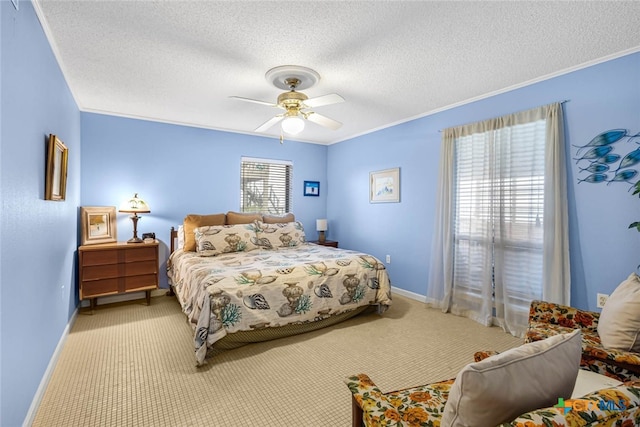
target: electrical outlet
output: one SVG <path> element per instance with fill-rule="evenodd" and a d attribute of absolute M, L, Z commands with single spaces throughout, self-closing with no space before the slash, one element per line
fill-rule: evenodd
<path fill-rule="evenodd" d="M 609 296 L 608 294 L 597 293 L 597 307 L 599 308 L 603 308 L 606 303 L 607 300 Z"/>
<path fill-rule="evenodd" d="M 389 264 L 391 263 L 391 259 L 390 255 L 386 255 L 386 263 Z"/>

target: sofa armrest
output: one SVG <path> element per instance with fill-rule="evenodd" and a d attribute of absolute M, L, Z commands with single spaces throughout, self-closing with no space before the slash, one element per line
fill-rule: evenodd
<path fill-rule="evenodd" d="M 509 423 L 502 424 L 501 427 L 507 427 L 530 425 L 614 425 L 635 425 L 636 420 L 640 418 L 640 381 L 626 383 L 617 387 L 603 389 L 586 395 L 581 398 L 562 400 L 552 407 L 544 408 L 526 413 Z"/>
<path fill-rule="evenodd" d="M 478 351 L 474 353 L 474 362 L 479 362 L 491 356 L 499 354 L 499 352 L 491 350 L 486 350 L 484 351 Z"/>
<path fill-rule="evenodd" d="M 553 324 L 570 328 L 580 328 L 584 330 L 597 331 L 598 324 L 600 313 L 578 309 L 573 307 L 537 300 L 533 300 L 530 306 L 529 324 L 537 322 Z"/>
<path fill-rule="evenodd" d="M 344 382 L 348 387 L 352 394 L 353 401 L 352 416 L 353 426 L 360 426 L 363 420 L 366 426 L 392 426 L 397 427 L 404 426 L 397 408 L 392 405 L 380 390 L 366 374 L 359 374 L 345 378 Z"/>

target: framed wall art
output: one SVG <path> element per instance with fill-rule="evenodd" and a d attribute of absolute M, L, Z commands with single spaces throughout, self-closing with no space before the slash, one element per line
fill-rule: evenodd
<path fill-rule="evenodd" d="M 67 169 L 68 157 L 68 149 L 65 145 L 56 135 L 50 134 L 47 149 L 46 173 L 45 192 L 45 200 L 64 201 L 66 196 Z"/>
<path fill-rule="evenodd" d="M 81 207 L 82 245 L 87 245 L 105 243 L 116 242 L 117 238 L 116 221 L 116 209 L 114 205 L 110 207 Z"/>
<path fill-rule="evenodd" d="M 400 202 L 400 168 L 393 168 L 379 171 L 370 172 L 370 203 Z"/>
<path fill-rule="evenodd" d="M 319 196 L 319 191 L 320 183 L 317 181 L 304 181 L 304 196 Z"/>

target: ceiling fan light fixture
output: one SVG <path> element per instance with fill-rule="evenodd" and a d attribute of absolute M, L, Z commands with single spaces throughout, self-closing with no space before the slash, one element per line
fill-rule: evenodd
<path fill-rule="evenodd" d="M 304 129 L 305 125 L 304 120 L 296 115 L 291 117 L 286 117 L 282 122 L 281 126 L 283 131 L 288 134 L 295 135 L 299 133 Z"/>

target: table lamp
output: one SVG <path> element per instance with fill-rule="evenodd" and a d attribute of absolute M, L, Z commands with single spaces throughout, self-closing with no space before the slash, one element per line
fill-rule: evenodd
<path fill-rule="evenodd" d="M 321 243 L 325 243 L 326 239 L 325 232 L 327 229 L 327 219 L 317 219 L 316 222 L 316 228 L 319 233 L 318 240 Z"/>
<path fill-rule="evenodd" d="M 140 218 L 137 214 L 140 213 L 151 213 L 148 205 L 145 201 L 138 197 L 138 193 L 135 193 L 134 197 L 122 203 L 119 209 L 119 212 L 126 213 L 132 213 L 131 217 L 130 217 L 133 222 L 133 237 L 126 242 L 129 243 L 141 243 L 144 241 L 137 236 L 137 223 Z"/>

